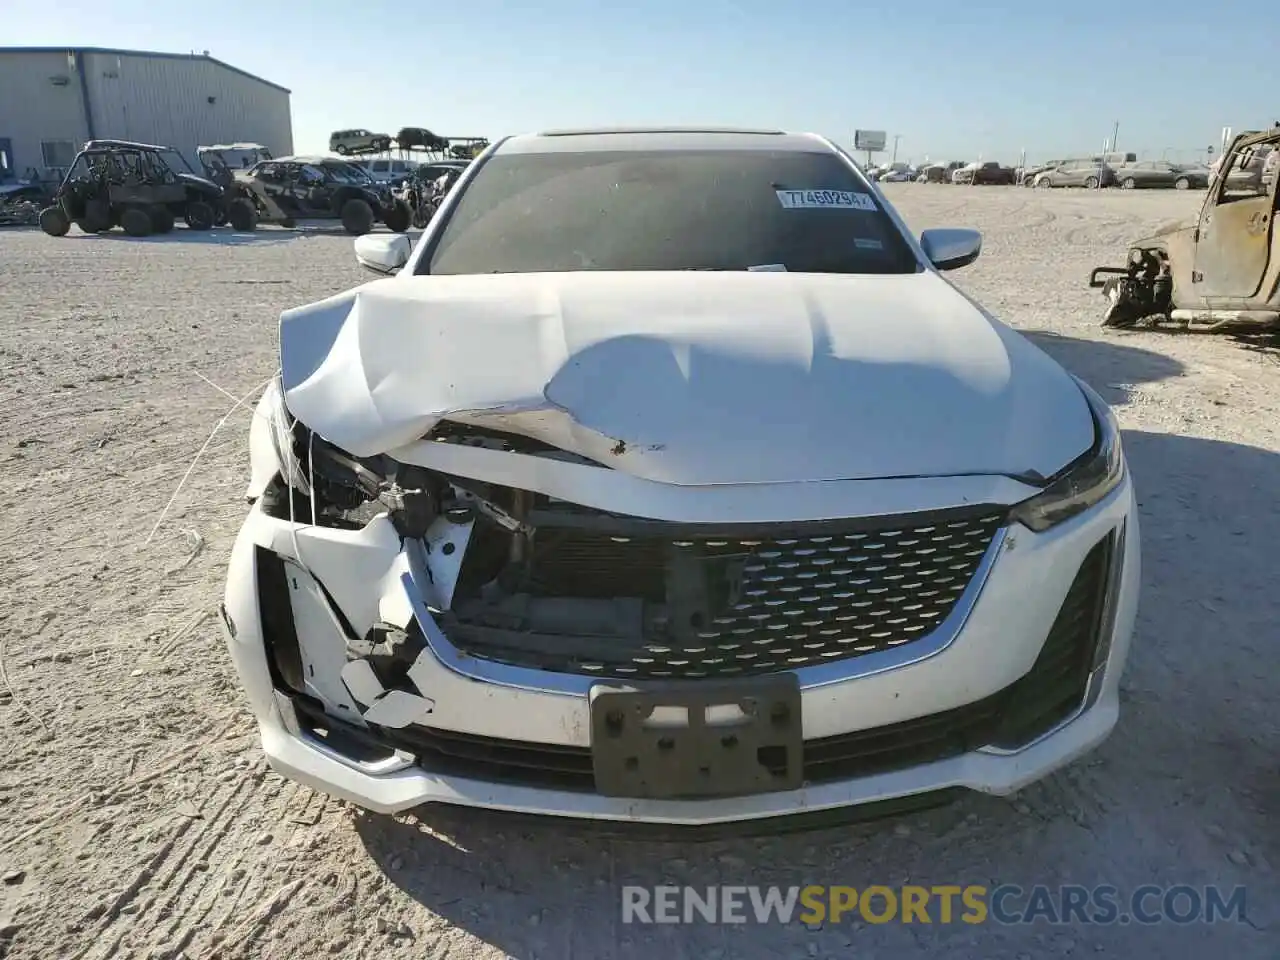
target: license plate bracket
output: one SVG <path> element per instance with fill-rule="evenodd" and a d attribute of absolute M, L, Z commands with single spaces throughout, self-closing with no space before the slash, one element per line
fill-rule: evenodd
<path fill-rule="evenodd" d="M 593 769 L 597 791 L 606 796 L 651 799 L 683 799 L 747 795 L 800 788 L 803 781 L 803 741 L 800 688 L 794 673 L 735 682 L 699 682 L 660 684 L 638 688 L 598 684 L 592 688 L 590 701 Z"/>

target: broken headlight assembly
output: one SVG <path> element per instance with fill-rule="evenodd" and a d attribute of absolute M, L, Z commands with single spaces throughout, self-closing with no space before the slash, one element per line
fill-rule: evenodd
<path fill-rule="evenodd" d="M 269 511 L 286 518 L 329 526 L 358 528 L 385 511 L 401 537 L 421 538 L 440 512 L 440 484 L 434 474 L 422 467 L 402 463 L 386 456 L 356 457 L 324 439 L 294 417 L 285 404 L 282 391 L 277 391 L 271 421 L 271 438 L 280 471 L 280 484 L 273 497 L 268 493 Z"/>
<path fill-rule="evenodd" d="M 1111 493 L 1123 479 L 1125 466 L 1118 424 L 1106 402 L 1086 384 L 1077 380 L 1088 404 L 1094 422 L 1095 442 L 1092 448 L 1049 482 L 1043 491 L 1013 507 L 1009 517 L 1036 532 L 1045 531 L 1091 508 Z"/>

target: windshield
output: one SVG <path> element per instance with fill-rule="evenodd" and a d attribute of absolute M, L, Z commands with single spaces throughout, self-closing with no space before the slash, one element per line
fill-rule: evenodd
<path fill-rule="evenodd" d="M 339 182 L 365 184 L 371 182 L 372 178 L 366 170 L 353 164 L 345 163 L 326 163 L 324 166 L 326 171 L 332 179 Z"/>
<path fill-rule="evenodd" d="M 914 272 L 918 264 L 906 241 L 856 172 L 837 154 L 788 151 L 673 150 L 498 155 L 485 162 L 466 187 L 434 247 L 418 266 L 420 273 L 455 274 L 582 271 L 742 270 L 763 267 L 799 272 L 866 274 Z"/>
<path fill-rule="evenodd" d="M 174 149 L 165 149 L 155 153 L 171 170 L 177 173 L 186 173 L 195 174 L 196 172 L 187 161 L 185 157 L 178 151 Z"/>

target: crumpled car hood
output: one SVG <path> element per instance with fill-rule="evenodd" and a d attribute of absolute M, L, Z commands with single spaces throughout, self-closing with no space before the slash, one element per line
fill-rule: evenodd
<path fill-rule="evenodd" d="M 1093 423 L 1084 397 L 1069 375 L 1032 344 L 986 315 L 935 273 L 866 276 L 810 275 L 766 272 L 600 273 L 394 277 L 282 314 L 280 328 L 282 384 L 288 409 L 322 437 L 358 456 L 376 455 L 419 440 L 442 418 L 533 437 L 645 479 L 691 485 L 982 474 L 1051 476 L 1091 446 Z"/>

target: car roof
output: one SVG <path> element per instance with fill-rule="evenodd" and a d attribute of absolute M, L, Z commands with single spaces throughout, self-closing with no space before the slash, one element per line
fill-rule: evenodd
<path fill-rule="evenodd" d="M 828 140 L 815 134 L 785 132 L 777 130 L 722 127 L 635 127 L 631 128 L 566 129 L 512 136 L 500 142 L 495 149 L 495 154 L 535 154 L 567 152 L 669 150 L 705 150 L 710 149 L 752 151 L 761 150 L 812 153 L 830 153 L 834 148 Z"/>
<path fill-rule="evenodd" d="M 89 151 L 104 149 L 131 149 L 153 151 L 169 151 L 174 148 L 166 146 L 131 141 L 111 139 L 93 139 L 85 143 L 82 150 Z"/>
<path fill-rule="evenodd" d="M 197 147 L 197 151 L 211 150 L 259 150 L 266 149 L 265 145 L 259 143 L 243 142 L 236 142 L 238 143 L 203 145 Z"/>
<path fill-rule="evenodd" d="M 356 161 L 340 157 L 321 155 L 292 155 L 261 161 L 265 163 L 269 162 L 280 163 L 289 162 L 319 164 L 334 164 L 338 163 L 350 166 L 357 166 Z"/>

